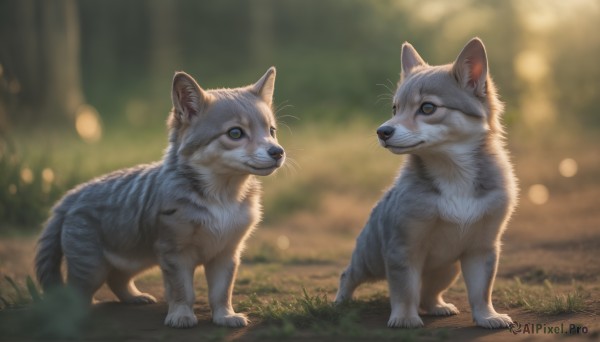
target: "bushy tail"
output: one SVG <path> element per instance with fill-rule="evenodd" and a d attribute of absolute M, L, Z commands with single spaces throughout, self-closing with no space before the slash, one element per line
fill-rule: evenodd
<path fill-rule="evenodd" d="M 63 254 L 61 244 L 61 234 L 64 218 L 62 214 L 55 211 L 51 218 L 47 222 L 45 227 L 39 239 L 35 259 L 35 268 L 37 280 L 45 291 L 53 287 L 64 284 L 61 273 L 61 263 Z"/>

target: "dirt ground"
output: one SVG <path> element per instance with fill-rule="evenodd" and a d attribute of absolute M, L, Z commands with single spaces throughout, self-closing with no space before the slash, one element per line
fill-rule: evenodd
<path fill-rule="evenodd" d="M 600 186 L 597 177 L 600 173 L 600 151 L 594 149 L 579 157 L 579 171 L 576 177 L 568 178 L 557 176 L 554 171 L 536 165 L 557 165 L 561 158 L 550 160 L 520 155 L 516 170 L 521 176 L 521 202 L 505 236 L 496 288 L 511 287 L 516 276 L 525 284 L 538 285 L 548 279 L 557 293 L 569 293 L 577 289 L 584 294 L 584 307 L 576 312 L 555 314 L 536 313 L 521 307 L 512 307 L 497 296 L 495 300 L 497 311 L 508 313 L 518 323 L 568 329 L 572 323 L 587 328 L 587 333 L 574 335 L 571 339 L 598 340 L 600 332 L 600 215 L 598 209 Z M 348 229 L 328 229 L 329 222 L 365 220 L 373 203 L 356 212 L 325 208 L 325 218 L 302 212 L 281 225 L 261 227 L 251 239 L 240 270 L 234 292 L 234 307 L 247 300 L 254 294 L 265 302 L 274 299 L 285 302 L 301 296 L 303 287 L 311 294 L 324 293 L 330 301 L 335 294 L 339 274 L 349 259 L 360 224 Z M 166 313 L 160 274 L 155 269 L 139 277 L 138 287 L 160 299 L 158 304 L 142 306 L 127 306 L 115 302 L 115 297 L 104 287 L 95 297 L 101 302 L 95 306 L 85 328 L 78 340 L 168 341 L 228 340 L 257 341 L 266 339 L 309 340 L 337 340 L 360 339 L 360 336 L 327 334 L 309 328 L 296 330 L 292 335 L 272 331 L 274 324 L 263 320 L 256 312 L 246 311 L 253 322 L 246 328 L 230 329 L 212 325 L 206 295 L 206 283 L 200 268 L 196 275 L 197 299 L 195 310 L 200 322 L 195 328 L 179 330 L 164 327 L 162 323 Z M 392 337 L 397 340 L 479 340 L 486 341 L 507 340 L 554 339 L 566 336 L 540 332 L 536 334 L 512 333 L 507 330 L 487 330 L 476 327 L 472 322 L 463 282 L 459 280 L 446 295 L 446 300 L 455 304 L 462 313 L 451 317 L 424 317 L 425 328 Z M 32 264 L 35 237 L 2 238 L 0 245 L 0 275 L 10 277 L 23 284 L 27 275 L 33 275 Z M 384 282 L 364 285 L 356 292 L 360 300 L 379 296 L 384 299 L 361 315 L 360 324 L 369 331 L 382 331 L 382 338 L 387 338 L 385 325 L 389 314 L 386 286 Z M 29 309 L 24 308 L 0 310 L 0 340 L 30 340 L 37 336 L 34 327 L 28 330 L 18 329 Z M 527 197 L 527 188 L 536 181 L 530 168 L 536 168 L 551 191 L 548 201 L 542 205 L 533 204 Z"/>

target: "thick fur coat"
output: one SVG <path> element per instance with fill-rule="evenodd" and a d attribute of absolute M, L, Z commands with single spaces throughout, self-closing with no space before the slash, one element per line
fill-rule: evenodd
<path fill-rule="evenodd" d="M 418 313 L 434 315 L 451 315 L 459 313 L 455 306 L 444 301 L 442 295 L 462 271 L 467 287 L 473 318 L 477 325 L 488 328 L 504 328 L 511 323 L 511 317 L 496 312 L 492 304 L 492 290 L 500 253 L 500 239 L 517 201 L 517 183 L 503 143 L 503 133 L 499 118 L 503 109 L 488 71 L 486 51 L 482 42 L 476 37 L 466 45 L 454 63 L 441 66 L 428 66 L 409 43 L 403 44 L 401 81 L 393 99 L 392 118 L 379 127 L 377 132 L 381 145 L 396 154 L 407 154 L 399 176 L 393 185 L 375 207 L 359 237 L 349 266 L 342 274 L 336 301 L 342 302 L 351 298 L 356 287 L 362 283 L 386 278 L 389 284 L 391 311 L 388 326 L 412 328 L 424 325 Z"/>
<path fill-rule="evenodd" d="M 209 299 L 215 324 L 243 327 L 248 322 L 245 316 L 234 312 L 231 301 L 232 289 L 244 242 L 261 218 L 260 184 L 255 175 L 269 175 L 284 163 L 285 155 L 275 136 L 276 122 L 271 109 L 276 69 L 272 68 L 257 82 L 247 87 L 232 89 L 204 90 L 186 73 L 176 73 L 172 89 L 173 110 L 169 117 L 169 145 L 162 161 L 118 171 L 83 184 L 70 191 L 56 205 L 40 237 L 35 262 L 37 277 L 44 289 L 62 284 L 61 261 L 64 255 L 67 268 L 67 283 L 89 301 L 105 281 L 121 301 L 129 303 L 155 303 L 154 296 L 138 291 L 132 279 L 137 273 L 159 264 L 164 277 L 165 293 L 169 306 L 165 324 L 174 327 L 189 327 L 198 323 L 192 308 L 194 301 L 193 275 L 197 266 L 204 265 L 209 289 Z"/>

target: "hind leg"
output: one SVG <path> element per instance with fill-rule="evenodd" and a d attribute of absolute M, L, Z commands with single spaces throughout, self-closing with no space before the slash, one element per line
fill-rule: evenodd
<path fill-rule="evenodd" d="M 110 288 L 119 299 L 121 302 L 129 304 L 149 304 L 156 303 L 156 299 L 152 295 L 140 292 L 137 288 L 131 274 L 114 269 L 109 272 L 107 283 Z"/>
<path fill-rule="evenodd" d="M 458 314 L 459 311 L 453 304 L 444 302 L 442 295 L 447 289 L 457 278 L 460 271 L 459 262 L 452 263 L 453 264 L 430 271 L 424 272 L 422 277 L 421 300 L 421 308 L 427 315 L 442 316 L 446 316 Z"/>
<path fill-rule="evenodd" d="M 100 288 L 105 281 L 110 267 L 104 258 L 101 244 L 95 230 L 91 227 L 87 221 L 83 220 L 77 222 L 74 218 L 71 222 L 66 222 L 63 227 L 62 242 L 62 246 L 67 266 L 67 284 L 81 295 L 83 299 L 86 303 L 92 303 L 94 293 Z"/>
<path fill-rule="evenodd" d="M 65 254 L 67 269 L 67 285 L 78 292 L 81 296 L 85 303 L 91 304 L 93 301 L 93 296 L 98 289 L 102 286 L 106 279 L 109 269 L 108 265 L 98 253 L 92 253 L 88 250 L 85 254 L 79 254 L 75 251 L 71 251 Z"/>
<path fill-rule="evenodd" d="M 368 276 L 362 267 L 358 266 L 356 262 L 353 261 L 340 276 L 340 281 L 338 291 L 336 295 L 335 301 L 336 305 L 352 299 L 353 294 L 357 287 L 368 280 Z"/>

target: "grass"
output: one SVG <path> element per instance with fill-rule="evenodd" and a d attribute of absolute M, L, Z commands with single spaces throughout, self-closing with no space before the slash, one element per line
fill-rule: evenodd
<path fill-rule="evenodd" d="M 166 142 L 166 133 L 159 137 L 158 129 L 151 129 L 144 131 L 129 131 L 125 129 L 109 130 L 103 140 L 97 144 L 88 144 L 79 139 L 72 131 L 64 129 L 49 131 L 14 132 L 0 138 L 0 234 L 30 233 L 38 230 L 47 217 L 49 209 L 66 191 L 77 184 L 113 170 L 159 159 Z"/>
<path fill-rule="evenodd" d="M 365 327 L 362 322 L 372 311 L 383 312 L 389 309 L 388 299 L 381 296 L 375 296 L 368 300 L 360 300 L 338 305 L 331 302 L 325 292 L 310 294 L 303 286 L 300 295 L 294 295 L 285 299 L 277 299 L 265 300 L 254 294 L 238 304 L 238 310 L 252 313 L 259 320 L 268 324 L 268 328 L 260 332 L 260 337 L 277 339 L 293 337 L 305 337 L 310 336 L 373 339 L 391 339 L 403 341 L 411 341 L 421 337 L 427 336 L 437 339 L 444 339 L 447 333 L 443 328 L 433 331 L 379 328 L 373 329 Z"/>
<path fill-rule="evenodd" d="M 516 277 L 510 285 L 500 287 L 495 292 L 495 298 L 497 302 L 506 307 L 511 308 L 521 308 L 534 313 L 546 315 L 557 315 L 561 314 L 583 312 L 586 307 L 585 300 L 587 296 L 582 287 L 575 286 L 574 290 L 566 292 L 562 291 L 557 291 L 549 280 L 545 280 L 542 285 L 530 285 L 522 283 L 520 278 Z"/>
<path fill-rule="evenodd" d="M 0 310 L 15 308 L 25 307 L 33 302 L 37 303 L 41 301 L 41 295 L 34 282 L 30 276 L 27 276 L 26 281 L 26 285 L 24 286 L 19 285 L 12 277 L 5 275 L 4 278 L 0 283 Z"/>
<path fill-rule="evenodd" d="M 298 125 L 291 130 L 280 129 L 280 141 L 293 160 L 287 168 L 270 177 L 263 178 L 265 220 L 249 241 L 235 287 L 234 301 L 238 310 L 249 313 L 257 328 L 248 334 L 255 333 L 266 339 L 299 338 L 319 336 L 347 339 L 357 338 L 410 340 L 420 338 L 443 339 L 448 330 L 424 329 L 420 331 L 392 330 L 384 328 L 389 306 L 384 283 L 361 288 L 359 300 L 340 307 L 333 306 L 326 298 L 335 292 L 339 274 L 351 254 L 356 236 L 382 190 L 391 183 L 402 160 L 377 146 L 372 130 L 377 124 L 356 120 L 347 122 Z M 86 144 L 73 134 L 49 133 L 45 135 L 17 133 L 12 144 L 3 144 L 0 165 L 7 172 L 0 174 L 0 187 L 17 184 L 19 191 L 12 197 L 0 190 L 15 216 L 0 215 L 0 236 L 6 233 L 7 222 L 16 227 L 24 224 L 26 234 L 31 234 L 46 217 L 48 208 L 68 188 L 77 183 L 116 169 L 159 159 L 166 142 L 164 128 L 146 128 L 140 131 L 132 129 L 106 130 L 103 140 L 94 145 Z M 542 217 L 551 217 L 550 227 L 558 227 L 551 234 L 545 231 L 559 247 L 574 239 L 575 234 L 555 236 L 564 226 L 591 227 L 597 214 L 583 211 L 573 214 L 573 206 L 593 202 L 596 191 L 583 198 L 579 186 L 593 189 L 597 181 L 586 181 L 596 175 L 597 154 L 592 150 L 578 158 L 580 173 L 574 178 L 559 177 L 555 166 L 566 153 L 556 153 L 550 161 L 533 160 L 546 155 L 522 152 L 518 172 L 523 184 L 543 181 L 552 191 L 553 198 L 564 200 L 563 193 L 574 193 L 570 206 L 556 208 L 551 200 L 544 208 L 528 203 L 525 191 L 518 216 L 507 234 L 513 243 L 541 241 L 542 233 L 537 233 Z M 598 290 L 588 287 L 555 285 L 544 279 L 577 279 L 577 273 L 550 273 L 536 260 L 530 264 L 522 254 L 514 254 L 518 278 L 514 280 L 498 279 L 493 301 L 500 307 L 524 309 L 541 317 L 593 311 L 590 296 Z M 30 329 L 34 319 L 41 320 L 54 309 L 67 310 L 75 325 L 56 322 L 57 329 L 44 328 L 48 336 L 77 337 L 82 325 L 78 315 L 85 315 L 65 292 L 40 303 L 36 298 L 37 290 L 26 274 L 31 273 L 30 244 L 14 248 L 17 238 L 8 237 L 3 250 L 0 244 L 1 269 L 15 278 L 0 279 L 0 309 L 13 316 L 12 311 L 32 311 L 15 324 Z M 587 243 L 557 250 L 539 247 L 556 259 L 541 262 L 562 262 L 562 256 L 576 252 L 594 261 L 593 238 L 581 237 Z M 160 271 L 151 271 L 139 278 L 139 288 L 157 295 L 162 289 Z M 53 192 L 45 193 L 41 173 L 46 167 L 54 171 Z M 207 289 L 203 274 L 197 272 L 196 288 L 199 301 L 206 301 Z M 30 169 L 35 179 L 26 185 L 21 174 L 24 168 Z M 203 337 L 217 340 L 228 334 L 226 330 L 218 330 Z M 466 298 L 465 287 L 451 289 L 456 297 Z M 282 248 L 278 239 L 281 235 L 289 239 L 289 246 Z M 589 275 L 596 268 L 588 267 L 576 272 Z M 165 336 L 176 336 L 177 332 L 167 331 Z M 201 302 L 201 310 L 207 310 L 207 303 Z M 568 212 L 561 216 L 554 215 L 561 210 Z M 569 269 L 560 263 L 556 269 Z M 0 322 L 5 328 L 11 322 Z M 562 216 L 565 222 L 556 222 Z M 589 264 L 577 261 L 579 266 Z"/>
<path fill-rule="evenodd" d="M 6 137 L 0 137 L 0 190 L 0 222 L 5 229 L 0 228 L 0 232 L 7 230 L 9 226 L 16 225 L 31 229 L 38 226 L 45 219 L 49 205 L 58 197 L 62 190 L 53 180 L 53 175 L 46 166 L 46 161 L 42 157 L 26 159 L 17 149 L 14 143 Z"/>
<path fill-rule="evenodd" d="M 28 310 L 20 310 L 12 315 L 4 315 L 5 319 L 0 324 L 0 331 L 9 336 L 22 336 L 25 331 L 32 336 L 40 338 L 51 338 L 64 339 L 76 338 L 82 334 L 84 330 L 90 310 L 73 291 L 65 287 L 62 287 L 46 293 L 43 300 L 37 295 L 30 293 L 31 298 L 23 297 L 12 298 L 12 302 L 3 297 L 3 302 L 9 305 L 3 309 L 9 308 L 13 310 L 26 307 Z"/>
<path fill-rule="evenodd" d="M 105 128 L 103 137 L 99 142 L 92 144 L 84 142 L 70 128 L 44 131 L 15 131 L 0 141 L 0 194 L 0 233 L 6 233 L 7 227 L 12 227 L 29 232 L 36 231 L 47 217 L 49 208 L 69 189 L 94 177 L 122 168 L 159 160 L 167 144 L 166 130 L 161 123 L 139 128 L 116 124 Z M 264 189 L 265 224 L 274 225 L 298 213 L 308 213 L 312 215 L 323 215 L 332 202 L 347 201 L 343 203 L 362 207 L 365 202 L 373 203 L 382 188 L 390 182 L 400 162 L 400 158 L 381 158 L 388 153 L 377 146 L 375 136 L 372 131 L 377 124 L 354 118 L 342 125 L 331 122 L 316 124 L 298 125 L 289 130 L 280 129 L 280 142 L 286 149 L 289 159 L 285 167 L 274 176 L 262 178 Z M 346 198 L 350 194 L 360 202 L 351 204 Z"/>
<path fill-rule="evenodd" d="M 0 322 L 0 331 L 9 336 L 21 336 L 25 330 L 35 337 L 46 338 L 68 339 L 76 338 L 83 333 L 90 311 L 88 307 L 72 289 L 65 287 L 61 287 L 45 292 L 43 297 L 31 277 L 27 276 L 24 286 L 19 284 L 9 276 L 5 276 L 0 283 L 0 311 L 7 310 L 14 310 L 16 314 L 5 316 L 9 318 Z"/>

